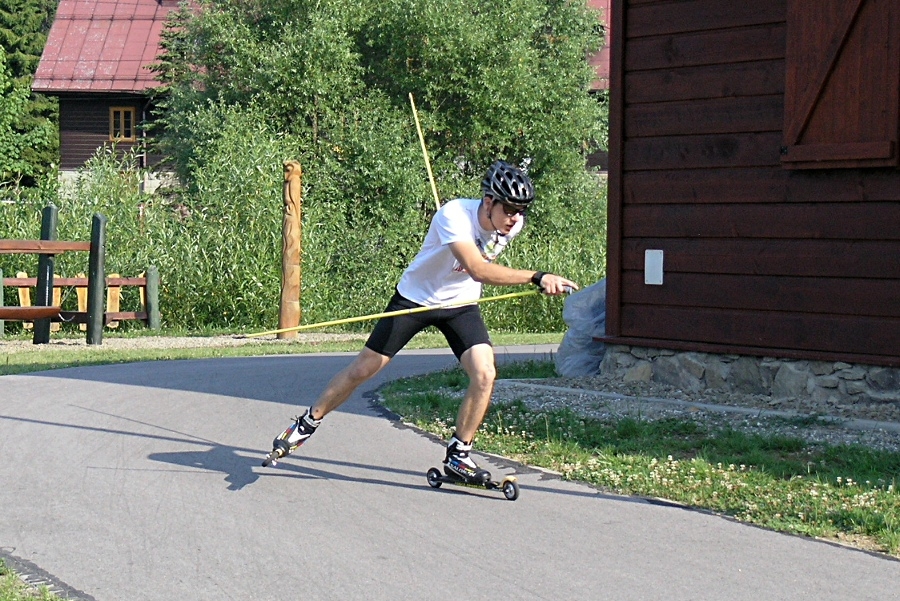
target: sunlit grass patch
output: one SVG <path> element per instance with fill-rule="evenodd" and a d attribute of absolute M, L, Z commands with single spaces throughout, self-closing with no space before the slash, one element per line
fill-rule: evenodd
<path fill-rule="evenodd" d="M 660 498 L 719 513 L 774 530 L 831 539 L 900 556 L 900 453 L 876 450 L 856 445 L 833 446 L 809 443 L 798 437 L 760 432 L 750 434 L 727 427 L 712 426 L 688 417 L 651 420 L 640 416 L 588 418 L 566 408 L 538 412 L 517 401 L 491 407 L 478 436 L 477 448 L 561 473 L 564 478 L 585 482 L 621 494 Z M 382 389 L 385 404 L 409 422 L 444 438 L 453 431 L 455 417 L 467 380 L 459 370 L 398 381 Z M 500 366 L 501 378 L 518 368 Z M 537 373 L 534 365 L 525 369 Z"/>

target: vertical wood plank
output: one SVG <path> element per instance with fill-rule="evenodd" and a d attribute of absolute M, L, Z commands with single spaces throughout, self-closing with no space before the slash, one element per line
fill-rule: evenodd
<path fill-rule="evenodd" d="M 148 315 L 148 327 L 152 330 L 159 330 L 161 326 L 161 318 L 159 308 L 159 272 L 157 267 L 150 265 L 147 270 L 146 293 L 146 311 Z"/>
<path fill-rule="evenodd" d="M 106 311 L 112 313 L 119 312 L 120 308 L 121 286 L 107 286 L 107 296 Z M 119 326 L 119 321 L 111 321 L 106 325 L 110 328 L 114 329 Z M 116 273 L 112 273 L 107 277 L 114 278 L 119 278 L 120 274 Z"/>
<path fill-rule="evenodd" d="M 146 287 L 146 283 L 138 288 L 139 292 L 139 303 L 142 311 L 147 313 Z M 137 274 L 139 278 L 144 278 L 145 282 L 146 282 L 146 271 Z"/>
<path fill-rule="evenodd" d="M 87 313 L 87 306 L 88 291 L 87 286 L 76 286 L 77 306 L 77 312 Z M 79 323 L 78 325 L 80 331 L 87 331 L 87 323 Z M 82 272 L 77 274 L 77 278 L 87 278 L 86 274 Z"/>
<path fill-rule="evenodd" d="M 36 293 L 36 304 L 42 306 L 52 306 L 52 298 L 55 258 L 52 254 L 43 254 L 39 256 Z M 58 208 L 51 203 L 42 210 L 41 239 L 51 241 L 57 240 L 58 224 Z M 33 344 L 49 344 L 51 328 L 51 321 L 48 317 L 35 320 L 33 340 Z"/>
<path fill-rule="evenodd" d="M 25 286 L 21 286 L 17 288 L 18 296 L 19 306 L 24 307 L 31 307 L 31 298 L 30 287 Z M 16 272 L 16 278 L 29 278 L 27 272 L 23 271 Z"/>
<path fill-rule="evenodd" d="M 52 304 L 54 306 L 59 307 L 61 302 L 62 292 L 61 288 L 54 286 L 52 295 L 53 299 Z M 50 322 L 50 332 L 58 332 L 62 325 L 58 322 Z"/>
<path fill-rule="evenodd" d="M 88 297 L 88 325 L 86 339 L 87 345 L 98 345 L 102 344 L 104 314 L 103 300 L 104 301 L 106 230 L 107 218 L 101 214 L 97 213 L 92 217 L 91 246 L 89 258 L 89 273 L 88 278 L 89 282 Z"/>
<path fill-rule="evenodd" d="M 610 91 L 610 115 L 608 151 L 609 156 L 607 207 L 607 234 L 608 238 L 606 276 L 606 334 L 612 336 L 621 336 L 621 313 L 622 293 L 621 289 L 622 233 L 623 175 L 625 92 L 624 87 L 626 14 L 624 1 L 612 2 L 612 13 L 609 31 L 611 36 Z"/>
<path fill-rule="evenodd" d="M 31 294 L 30 287 L 23 287 L 19 286 L 17 290 L 18 294 L 19 306 L 24 307 L 28 307 L 32 306 L 31 299 Z M 29 321 L 23 321 L 22 324 L 23 330 L 31 330 L 33 327 L 33 322 Z M 27 272 L 21 271 L 16 273 L 16 278 L 27 278 L 28 276 Z"/>

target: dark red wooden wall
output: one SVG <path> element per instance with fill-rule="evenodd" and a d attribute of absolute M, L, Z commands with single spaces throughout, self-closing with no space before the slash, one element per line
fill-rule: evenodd
<path fill-rule="evenodd" d="M 900 0 L 626 0 L 613 2 L 611 88 L 607 340 L 659 348 L 900 365 L 900 162 L 898 158 L 900 67 Z M 644 250 L 664 250 L 664 285 L 644 284 Z"/>
<path fill-rule="evenodd" d="M 59 94 L 60 114 L 60 167 L 64 170 L 80 169 L 98 148 L 111 144 L 109 137 L 109 109 L 113 106 L 134 106 L 139 124 L 148 102 L 143 96 L 131 94 L 113 94 L 105 95 L 94 92 L 88 95 L 68 94 Z M 155 166 L 162 158 L 156 155 L 141 156 L 141 167 Z M 117 142 L 116 149 L 121 153 L 127 152 L 135 144 L 124 142 Z"/>

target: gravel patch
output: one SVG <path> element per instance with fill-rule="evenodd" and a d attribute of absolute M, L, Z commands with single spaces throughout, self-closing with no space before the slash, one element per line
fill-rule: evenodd
<path fill-rule="evenodd" d="M 873 449 L 900 452 L 900 420 L 884 420 L 882 411 L 874 412 L 865 406 L 847 408 L 839 416 L 809 410 L 810 406 L 792 399 L 772 403 L 772 398 L 760 395 L 720 394 L 709 392 L 690 394 L 664 386 L 617 382 L 603 377 L 497 381 L 493 401 L 499 403 L 519 400 L 535 411 L 569 408 L 581 415 L 603 420 L 616 420 L 628 417 L 650 420 L 673 418 L 692 420 L 712 428 L 730 428 L 750 434 L 780 435 L 799 438 L 810 444 L 846 445 L 857 444 Z"/>
<path fill-rule="evenodd" d="M 810 398 L 774 398 L 768 395 L 732 393 L 710 390 L 695 392 L 688 392 L 658 383 L 630 382 L 618 382 L 606 377 L 597 376 L 581 378 L 558 378 L 540 381 L 540 383 L 561 387 L 610 392 L 626 396 L 664 398 L 711 404 L 753 408 L 794 413 L 804 415 L 827 415 L 851 420 L 856 419 L 900 423 L 900 402 L 854 403 L 822 403 Z"/>

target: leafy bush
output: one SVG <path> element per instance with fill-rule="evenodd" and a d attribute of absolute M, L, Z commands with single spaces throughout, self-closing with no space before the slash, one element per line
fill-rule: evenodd
<path fill-rule="evenodd" d="M 112 149 L 98 151 L 73 187 L 59 195 L 61 238 L 87 239 L 93 211 L 109 217 L 107 269 L 130 275 L 153 263 L 161 271 L 161 310 L 167 326 L 269 329 L 277 322 L 280 283 L 283 159 L 298 159 L 304 168 L 302 306 L 304 323 L 379 312 L 423 239 L 435 208 L 407 95 L 414 93 L 441 197 L 478 196 L 483 171 L 497 157 L 529 165 L 538 195 L 527 228 L 500 260 L 512 266 L 558 272 L 587 285 L 603 277 L 605 228 L 604 183 L 585 169 L 585 156 L 603 136 L 603 106 L 587 93 L 593 74 L 584 56 L 599 45 L 595 16 L 580 3 L 561 0 L 518 0 L 503 4 L 458 0 L 439 5 L 397 0 L 286 2 L 203 1 L 200 13 L 177 12 L 165 39 L 167 53 L 157 68 L 165 86 L 157 138 L 182 186 L 154 197 L 140 193 L 141 172 Z M 482 306 L 490 327 L 514 331 L 558 331 L 564 328 L 559 301 L 530 297 Z M 28 226 L 36 238 L 41 203 L 19 198 L 7 213 L 16 215 L 3 237 Z M 59 263 L 66 270 L 74 267 L 65 255 Z"/>
<path fill-rule="evenodd" d="M 32 79 L 31 75 L 15 78 L 7 64 L 7 53 L 0 44 L 0 182 L 30 180 L 39 176 L 46 170 L 46 160 L 55 156 L 57 140 L 54 124 L 39 113 L 42 111 L 52 113 L 55 107 L 44 99 L 39 102 L 32 98 L 30 87 Z"/>
<path fill-rule="evenodd" d="M 75 182 L 57 193 L 54 187 L 7 189 L 7 202 L 0 204 L 0 238 L 34 239 L 40 236 L 41 211 L 48 201 L 59 207 L 59 239 L 89 241 L 92 214 L 99 212 L 108 217 L 106 270 L 132 276 L 155 264 L 162 277 L 161 306 L 165 325 L 191 329 L 218 327 L 268 329 L 277 322 L 280 282 L 282 175 L 278 160 L 289 140 L 275 137 L 260 142 L 252 153 L 245 142 L 246 120 L 237 112 L 222 130 L 222 139 L 210 148 L 224 173 L 239 173 L 241 177 L 223 177 L 213 169 L 197 178 L 195 194 L 147 195 L 140 192 L 141 173 L 130 154 L 119 158 L 113 149 L 101 150 L 83 168 Z M 399 216 L 361 200 L 346 213 L 339 204 L 308 205 L 304 211 L 302 303 L 305 323 L 380 312 L 400 273 L 417 249 L 427 225 L 425 210 L 415 204 Z M 536 211 L 529 221 L 548 220 L 551 224 L 547 235 L 532 223 L 500 259 L 511 266 L 533 266 L 568 275 L 585 284 L 602 277 L 604 246 L 602 209 L 592 202 L 570 204 L 566 215 L 579 217 L 565 224 L 565 216 Z M 511 331 L 558 331 L 563 328 L 559 302 L 544 298 L 526 297 L 482 306 L 490 327 Z M 35 274 L 37 262 L 33 255 L 0 255 L 0 268 L 8 276 L 22 270 Z M 85 253 L 65 253 L 56 259 L 56 273 L 71 276 L 88 269 Z M 133 311 L 137 302 L 136 291 L 126 288 L 124 301 Z M 379 230 L 398 236 L 394 241 L 371 233 Z M 73 309 L 74 295 L 67 294 L 65 305 Z M 508 292 L 488 287 L 485 295 Z M 315 169 L 308 185 L 316 186 Z M 371 327 L 363 322 L 354 329 Z"/>

